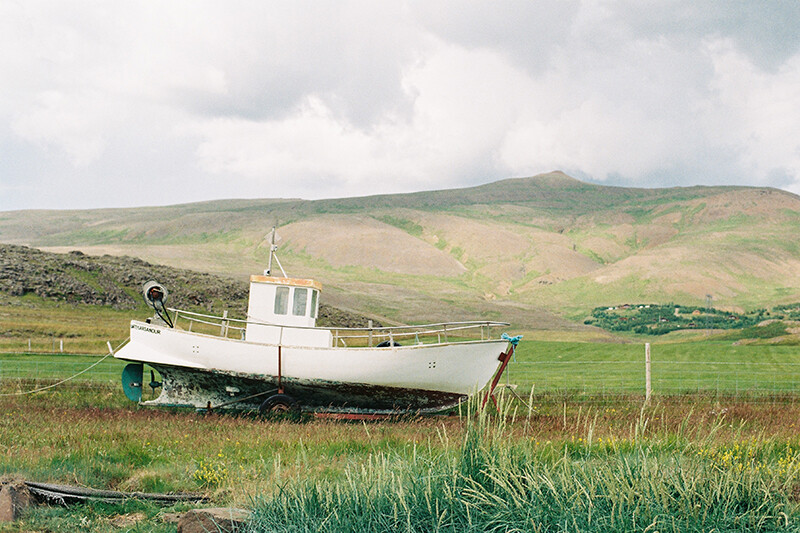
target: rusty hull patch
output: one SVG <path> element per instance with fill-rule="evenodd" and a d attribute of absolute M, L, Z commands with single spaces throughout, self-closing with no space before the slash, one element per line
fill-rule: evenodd
<path fill-rule="evenodd" d="M 411 388 L 380 386 L 358 383 L 346 383 L 321 380 L 301 380 L 283 376 L 281 383 L 285 393 L 297 400 L 304 410 L 312 411 L 354 413 L 406 413 L 411 412 L 432 413 L 456 406 L 467 398 L 462 394 Z M 228 409 L 247 410 L 257 409 L 264 400 L 278 391 L 278 380 L 277 376 L 241 374 L 212 370 L 204 370 L 151 364 L 162 376 L 163 386 L 160 397 L 142 404 L 149 405 L 182 406 L 198 408 L 221 407 Z"/>

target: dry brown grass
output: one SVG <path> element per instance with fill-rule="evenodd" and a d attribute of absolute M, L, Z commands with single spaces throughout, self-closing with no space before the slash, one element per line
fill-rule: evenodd
<path fill-rule="evenodd" d="M 358 215 L 325 215 L 293 223 L 281 228 L 282 244 L 296 251 L 300 251 L 322 259 L 335 267 L 348 266 L 360 266 L 394 273 L 439 276 L 457 276 L 466 271 L 463 265 L 447 253 L 399 229 L 368 216 Z"/>

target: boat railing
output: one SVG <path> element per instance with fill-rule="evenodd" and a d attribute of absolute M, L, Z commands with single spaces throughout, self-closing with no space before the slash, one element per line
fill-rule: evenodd
<path fill-rule="evenodd" d="M 492 321 L 478 321 L 446 322 L 418 325 L 350 327 L 312 327 L 292 326 L 228 317 L 226 312 L 221 316 L 210 315 L 171 308 L 174 326 L 178 327 L 179 319 L 184 325 L 185 330 L 239 340 L 245 340 L 248 324 L 254 325 L 314 330 L 331 331 L 333 346 L 350 347 L 375 346 L 389 346 L 401 344 L 422 344 L 464 342 L 500 338 L 497 329 L 508 327 L 509 323 Z"/>
<path fill-rule="evenodd" d="M 221 337 L 230 338 L 237 338 L 244 339 L 246 329 L 247 321 L 233 318 L 227 316 L 227 311 L 221 316 L 210 315 L 189 311 L 169 308 L 169 311 L 173 313 L 172 322 L 178 328 L 178 321 L 181 319 L 189 324 L 183 329 L 200 333 L 213 334 Z"/>

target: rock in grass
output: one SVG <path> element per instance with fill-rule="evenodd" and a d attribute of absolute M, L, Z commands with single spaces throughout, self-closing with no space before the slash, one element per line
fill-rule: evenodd
<path fill-rule="evenodd" d="M 181 512 L 179 513 L 164 513 L 159 515 L 162 522 L 172 524 L 178 524 L 185 513 Z"/>
<path fill-rule="evenodd" d="M 24 510 L 33 505 L 34 500 L 27 487 L 23 482 L 11 482 L 3 484 L 0 490 L 0 522 L 11 522 L 16 521 Z"/>
<path fill-rule="evenodd" d="M 202 509 L 196 509 L 189 511 L 183 515 L 178 523 L 177 530 L 178 533 L 205 533 L 209 532 L 232 533 L 244 531 L 246 521 L 250 516 L 250 512 L 244 509 L 230 508 L 206 508 Z"/>

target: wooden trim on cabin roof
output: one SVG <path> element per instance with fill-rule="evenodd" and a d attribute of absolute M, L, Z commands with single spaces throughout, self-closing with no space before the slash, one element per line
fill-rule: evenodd
<path fill-rule="evenodd" d="M 289 278 L 257 275 L 251 275 L 250 280 L 251 283 L 263 283 L 292 286 L 313 288 L 319 291 L 322 291 L 322 284 L 312 279 Z"/>

